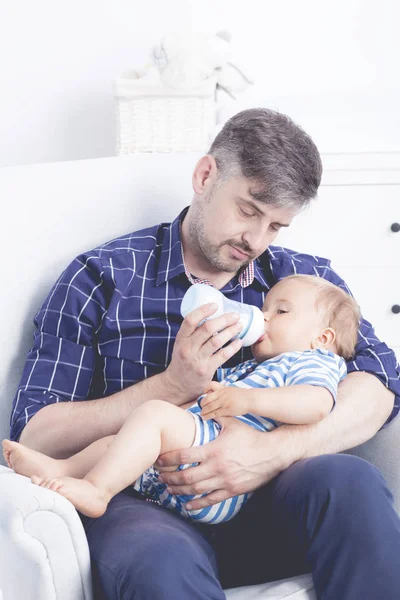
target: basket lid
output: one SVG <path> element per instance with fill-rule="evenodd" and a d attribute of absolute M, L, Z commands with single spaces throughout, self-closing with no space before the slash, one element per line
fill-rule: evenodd
<path fill-rule="evenodd" d="M 137 96 L 141 96 L 186 97 L 190 96 L 199 97 L 209 97 L 214 95 L 216 90 L 217 80 L 216 75 L 206 79 L 198 86 L 194 87 L 180 88 L 173 87 L 165 84 L 161 81 L 155 81 L 145 77 L 138 77 L 136 71 L 130 71 L 121 74 L 114 83 L 114 93 L 116 97 Z"/>

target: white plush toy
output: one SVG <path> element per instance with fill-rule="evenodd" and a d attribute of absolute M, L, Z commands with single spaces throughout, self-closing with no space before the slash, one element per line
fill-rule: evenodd
<path fill-rule="evenodd" d="M 164 84 L 175 88 L 184 89 L 194 88 L 201 85 L 204 81 L 210 78 L 215 78 L 217 89 L 223 90 L 235 99 L 235 94 L 244 91 L 251 82 L 241 69 L 230 62 L 231 54 L 230 41 L 232 36 L 227 32 L 219 32 L 215 34 L 169 34 L 164 37 L 159 45 L 153 48 L 153 61 L 159 71 L 161 80 Z"/>

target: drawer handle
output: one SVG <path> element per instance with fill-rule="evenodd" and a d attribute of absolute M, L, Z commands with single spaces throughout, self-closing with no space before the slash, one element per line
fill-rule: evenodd
<path fill-rule="evenodd" d="M 391 227 L 391 231 L 395 233 L 400 231 L 400 223 L 395 223 L 397 222 L 393 223 L 392 223 Z"/>
<path fill-rule="evenodd" d="M 400 312 L 400 305 L 396 304 L 394 305 L 393 305 L 391 309 L 392 313 L 397 314 L 399 314 Z"/>

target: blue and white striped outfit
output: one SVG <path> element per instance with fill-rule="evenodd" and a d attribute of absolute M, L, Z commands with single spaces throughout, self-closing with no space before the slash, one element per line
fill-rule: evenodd
<path fill-rule="evenodd" d="M 274 388 L 292 385 L 306 384 L 324 387 L 332 394 L 333 402 L 332 411 L 335 405 L 338 384 L 347 374 L 346 364 L 343 358 L 329 351 L 317 349 L 300 352 L 287 352 L 259 363 L 253 358 L 232 368 L 220 368 L 217 373 L 219 381 L 224 385 L 231 385 L 243 388 Z M 252 494 L 239 495 L 203 509 L 187 511 L 185 503 L 199 496 L 183 496 L 169 494 L 166 490 L 167 486 L 158 480 L 158 471 L 151 466 L 134 484 L 136 491 L 151 497 L 165 507 L 176 511 L 181 515 L 201 523 L 214 524 L 221 523 L 234 517 Z M 196 430 L 193 446 L 203 445 L 214 440 L 219 434 L 221 428 L 215 420 L 203 420 L 200 415 L 202 395 L 188 411 L 194 415 Z M 282 424 L 265 416 L 246 414 L 236 418 L 262 432 L 269 431 Z M 193 465 L 181 465 L 178 469 L 184 469 Z"/>

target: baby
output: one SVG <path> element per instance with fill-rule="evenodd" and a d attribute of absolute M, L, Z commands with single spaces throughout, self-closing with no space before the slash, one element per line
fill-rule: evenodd
<path fill-rule="evenodd" d="M 176 496 L 169 493 L 166 485 L 160 482 L 158 471 L 152 466 L 160 455 L 169 451 L 208 443 L 219 435 L 221 427 L 214 419 L 220 417 L 235 417 L 261 431 L 269 431 L 282 424 L 311 424 L 327 416 L 335 407 L 337 386 L 347 373 L 345 361 L 354 354 L 360 316 L 359 308 L 353 298 L 341 289 L 321 278 L 307 275 L 294 275 L 281 280 L 268 292 L 263 307 L 265 334 L 251 347 L 254 358 L 229 369 L 218 368 L 219 383 L 212 381 L 206 394 L 201 396 L 187 409 L 159 400 L 150 400 L 135 408 L 117 435 L 100 439 L 69 459 L 56 460 L 15 442 L 3 440 L 3 450 L 7 464 L 17 472 L 31 477 L 32 482 L 57 492 L 68 498 L 81 513 L 91 517 L 99 517 L 105 512 L 112 497 L 131 484 L 141 493 L 186 517 L 204 523 L 220 523 L 234 517 L 251 494 L 244 494 L 199 510 L 187 510 L 185 504 L 195 496 Z M 180 470 L 192 465 L 181 465 Z"/>

